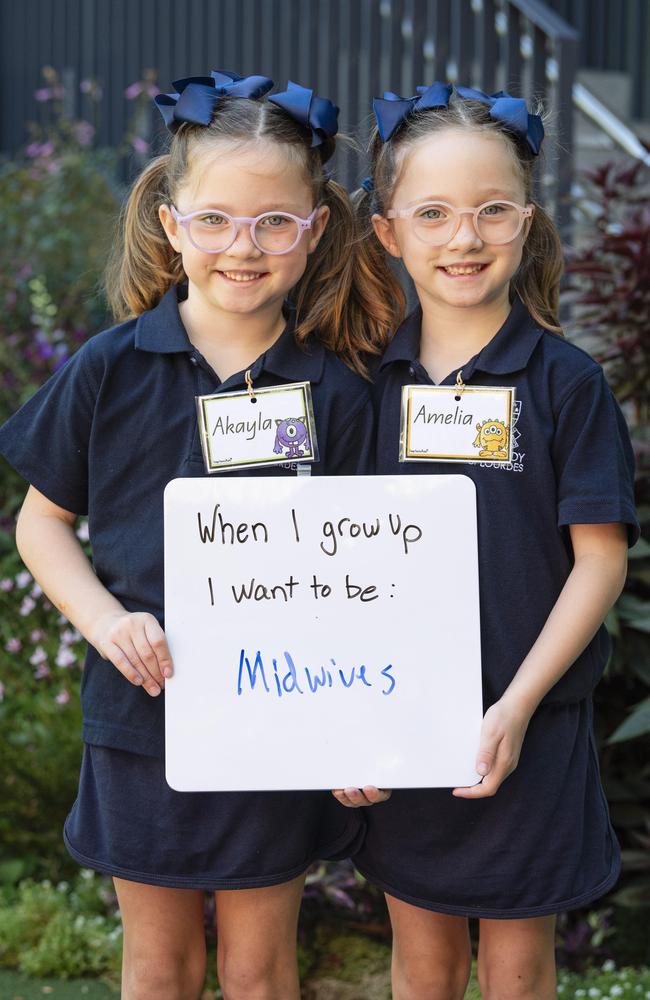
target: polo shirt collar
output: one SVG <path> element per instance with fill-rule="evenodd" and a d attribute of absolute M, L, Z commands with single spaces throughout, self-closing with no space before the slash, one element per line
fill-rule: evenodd
<path fill-rule="evenodd" d="M 253 381 L 263 371 L 272 373 L 289 381 L 309 381 L 315 383 L 321 380 L 325 359 L 325 347 L 316 337 L 311 336 L 305 349 L 296 344 L 294 335 L 295 321 L 295 311 L 289 306 L 285 311 L 287 326 L 276 342 L 254 362 L 250 370 Z M 135 337 L 135 349 L 156 353 L 191 353 L 194 349 L 180 318 L 178 303 L 187 297 L 187 285 L 171 286 L 155 308 L 140 315 L 136 320 Z"/>
<path fill-rule="evenodd" d="M 462 367 L 464 379 L 470 378 L 476 370 L 491 374 L 507 374 L 525 368 L 544 331 L 530 316 L 521 299 L 517 296 L 504 323 L 487 345 Z M 381 368 L 395 361 L 417 361 L 420 347 L 422 311 L 419 306 L 399 328 L 384 355 Z"/>

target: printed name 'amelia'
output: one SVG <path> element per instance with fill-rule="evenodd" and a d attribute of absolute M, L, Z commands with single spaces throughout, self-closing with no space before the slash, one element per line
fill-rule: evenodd
<path fill-rule="evenodd" d="M 469 425 L 473 423 L 473 414 L 466 414 L 458 405 L 453 413 L 427 412 L 425 404 L 422 404 L 414 417 L 414 424 L 419 421 L 427 424 L 431 423 L 458 424 Z"/>

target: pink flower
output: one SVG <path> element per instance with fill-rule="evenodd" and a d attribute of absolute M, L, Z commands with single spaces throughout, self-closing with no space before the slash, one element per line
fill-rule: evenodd
<path fill-rule="evenodd" d="M 47 663 L 44 663 L 39 665 L 33 674 L 35 679 L 42 679 L 49 676 L 51 672 Z"/>
<path fill-rule="evenodd" d="M 125 90 L 124 94 L 127 100 L 132 100 L 138 97 L 142 92 L 143 87 L 141 82 L 138 81 L 133 83 Z"/>
<path fill-rule="evenodd" d="M 4 592 L 8 592 L 12 590 L 14 585 L 13 581 L 9 578 L 4 578 L 0 580 L 0 591 Z"/>
<path fill-rule="evenodd" d="M 45 636 L 45 634 L 42 629 L 33 629 L 30 634 L 30 641 L 36 643 L 37 643 L 43 640 Z"/>
<path fill-rule="evenodd" d="M 16 576 L 15 581 L 18 587 L 23 588 L 27 586 L 31 582 L 33 578 L 29 572 L 25 570 L 20 572 Z"/>
<path fill-rule="evenodd" d="M 63 689 L 55 698 L 56 703 L 62 705 L 67 704 L 70 700 L 70 695 L 67 690 Z"/>
<path fill-rule="evenodd" d="M 60 638 L 62 644 L 69 646 L 81 640 L 81 633 L 76 629 L 65 629 L 61 634 Z"/>
<path fill-rule="evenodd" d="M 136 136 L 132 141 L 132 146 L 136 152 L 143 154 L 148 152 L 149 148 L 149 144 L 145 140 L 138 136 Z"/>
<path fill-rule="evenodd" d="M 36 602 L 30 597 L 28 596 L 23 599 L 19 610 L 19 614 L 24 617 L 30 614 L 32 610 L 36 607 Z"/>
<path fill-rule="evenodd" d="M 47 661 L 47 654 L 41 646 L 38 646 L 35 650 L 31 657 L 29 658 L 29 662 L 34 666 L 38 666 L 43 663 Z"/>
<path fill-rule="evenodd" d="M 76 663 L 76 656 L 71 652 L 69 648 L 62 646 L 59 650 L 56 659 L 56 665 L 64 669 Z"/>
<path fill-rule="evenodd" d="M 5 645 L 5 650 L 10 653 L 16 653 L 21 651 L 22 647 L 22 642 L 17 638 L 10 638 Z"/>

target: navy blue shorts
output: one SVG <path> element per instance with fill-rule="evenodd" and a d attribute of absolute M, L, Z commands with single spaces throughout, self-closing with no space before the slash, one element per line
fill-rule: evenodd
<path fill-rule="evenodd" d="M 138 882 L 169 887 L 210 890 L 264 887 L 285 882 L 301 874 L 313 861 L 349 857 L 359 846 L 365 822 L 361 811 L 342 807 L 329 792 L 177 792 L 169 787 L 164 776 L 164 760 L 107 747 L 85 744 L 78 796 L 65 823 L 64 838 L 68 851 L 80 864 L 106 874 Z"/>
<path fill-rule="evenodd" d="M 444 913 L 474 917 L 514 919 L 548 915 L 586 905 L 612 888 L 619 875 L 620 856 L 601 783 L 592 726 L 591 699 L 579 703 L 542 706 L 530 720 L 518 766 L 493 797 L 477 800 L 455 799 L 448 789 L 395 790 L 389 801 L 366 809 L 367 832 L 364 844 L 353 860 L 360 872 L 390 895 L 417 906 Z"/>

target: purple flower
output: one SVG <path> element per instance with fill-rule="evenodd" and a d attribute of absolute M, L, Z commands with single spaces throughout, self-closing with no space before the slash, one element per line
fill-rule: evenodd
<path fill-rule="evenodd" d="M 34 666 L 38 666 L 43 663 L 47 661 L 47 655 L 44 649 L 40 646 L 38 646 L 30 657 L 29 662 Z"/>
<path fill-rule="evenodd" d="M 14 585 L 13 581 L 9 578 L 4 578 L 0 580 L 0 591 L 4 592 L 8 592 L 12 590 Z"/>
<path fill-rule="evenodd" d="M 24 617 L 30 614 L 32 610 L 36 607 L 36 603 L 30 596 L 26 596 L 22 602 L 19 610 L 19 614 Z"/>
<path fill-rule="evenodd" d="M 88 94 L 92 92 L 93 88 L 93 81 L 89 79 L 85 79 L 80 82 L 80 88 L 81 92 Z"/>
<path fill-rule="evenodd" d="M 74 629 L 66 629 L 62 632 L 60 637 L 61 643 L 68 646 L 80 641 L 81 635 L 78 630 L 73 628 Z"/>
<path fill-rule="evenodd" d="M 30 637 L 30 641 L 36 643 L 40 642 L 45 638 L 45 634 L 42 629 L 38 629 L 31 630 Z"/>
<path fill-rule="evenodd" d="M 16 653 L 21 651 L 22 647 L 22 642 L 17 638 L 10 638 L 5 645 L 5 650 L 10 653 Z"/>
<path fill-rule="evenodd" d="M 31 574 L 27 571 L 23 570 L 16 575 L 15 580 L 16 583 L 19 588 L 25 588 L 28 584 L 32 582 L 33 578 Z"/>
<path fill-rule="evenodd" d="M 55 148 L 53 140 L 49 140 L 41 145 L 40 152 L 40 157 L 47 157 L 51 156 Z"/>
<path fill-rule="evenodd" d="M 42 679 L 51 675 L 49 667 L 45 661 L 45 663 L 39 664 L 33 675 L 35 679 Z"/>
<path fill-rule="evenodd" d="M 95 133 L 95 129 L 93 125 L 86 121 L 80 121 L 75 124 L 73 129 L 77 141 L 81 147 L 86 147 L 90 145 L 93 139 Z"/>
<path fill-rule="evenodd" d="M 63 689 L 55 698 L 56 703 L 62 705 L 67 704 L 70 700 L 70 695 L 67 690 Z"/>
<path fill-rule="evenodd" d="M 39 88 L 34 92 L 34 96 L 37 101 L 42 102 L 47 102 L 52 96 L 52 91 L 48 88 Z"/>
<path fill-rule="evenodd" d="M 34 158 L 40 155 L 41 148 L 41 144 L 37 142 L 33 142 L 28 145 L 25 149 L 25 154 L 30 158 Z"/>
<path fill-rule="evenodd" d="M 147 92 L 150 97 L 153 98 L 159 94 L 160 92 L 159 88 L 153 84 L 149 84 L 147 87 Z"/>
<path fill-rule="evenodd" d="M 143 87 L 142 83 L 138 81 L 133 83 L 125 90 L 124 94 L 127 100 L 132 100 L 138 97 L 142 92 Z"/>
<path fill-rule="evenodd" d="M 138 136 L 136 136 L 132 141 L 132 146 L 136 152 L 143 154 L 148 152 L 149 148 L 149 144 L 145 140 Z"/>
<path fill-rule="evenodd" d="M 41 597 L 43 593 L 41 586 L 36 582 L 31 589 L 30 593 L 32 597 L 37 598 Z"/>
<path fill-rule="evenodd" d="M 89 541 L 89 529 L 87 521 L 82 521 L 79 525 L 76 532 L 77 537 L 83 542 Z"/>
<path fill-rule="evenodd" d="M 66 668 L 76 663 L 76 657 L 66 646 L 60 646 L 56 659 L 57 667 Z"/>

